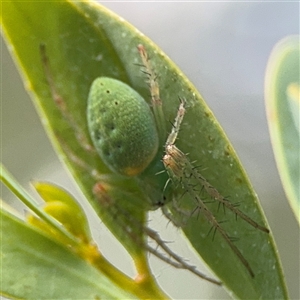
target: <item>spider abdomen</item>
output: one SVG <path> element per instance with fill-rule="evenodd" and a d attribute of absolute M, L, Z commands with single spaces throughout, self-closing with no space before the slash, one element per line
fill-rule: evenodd
<path fill-rule="evenodd" d="M 120 81 L 111 78 L 99 77 L 92 84 L 89 95 L 87 112 L 88 126 L 92 141 L 98 153 L 108 167 L 113 171 L 120 174 L 128 176 L 133 176 L 142 172 L 149 164 L 153 159 L 157 152 L 158 146 L 158 136 L 155 122 L 149 106 L 141 96 L 137 92 L 127 85 Z"/>

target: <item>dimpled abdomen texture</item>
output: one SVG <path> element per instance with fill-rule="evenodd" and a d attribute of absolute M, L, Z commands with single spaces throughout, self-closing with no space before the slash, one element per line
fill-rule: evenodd
<path fill-rule="evenodd" d="M 89 93 L 87 115 L 89 129 L 92 140 L 97 151 L 103 160 L 111 170 L 117 173 L 128 176 L 133 176 L 142 172 L 149 164 L 153 160 L 158 148 L 158 136 L 156 127 L 153 116 L 148 104 L 145 101 L 135 90 L 120 81 L 110 78 L 100 77 L 95 80 L 92 85 Z"/>

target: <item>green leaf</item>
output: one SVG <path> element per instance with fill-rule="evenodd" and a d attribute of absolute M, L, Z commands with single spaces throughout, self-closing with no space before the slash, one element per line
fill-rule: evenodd
<path fill-rule="evenodd" d="M 265 92 L 266 104 L 270 133 L 274 152 L 280 177 L 288 199 L 298 221 L 300 223 L 300 123 L 300 75 L 299 71 L 300 67 L 300 41 L 299 36 L 291 36 L 282 40 L 275 46 L 269 59 L 266 73 Z"/>
<path fill-rule="evenodd" d="M 88 137 L 86 118 L 86 103 L 90 85 L 95 78 L 101 76 L 112 77 L 127 83 L 147 99 L 149 94 L 145 79 L 136 63 L 141 63 L 136 49 L 138 44 L 143 44 L 149 54 L 153 67 L 158 76 L 166 124 L 169 132 L 178 108 L 178 96 L 187 99 L 187 112 L 179 135 L 178 146 L 184 153 L 189 153 L 189 158 L 205 168 L 202 172 L 206 179 L 233 203 L 240 203 L 239 208 L 261 225 L 266 223 L 255 193 L 235 153 L 222 130 L 200 95 L 186 78 L 159 48 L 125 21 L 102 7 L 90 2 L 36 2 L 32 3 L 11 1 L 2 4 L 3 13 L 2 20 L 7 41 L 12 47 L 28 88 L 34 95 L 34 100 L 48 133 L 56 147 L 64 153 L 64 158 L 87 197 L 100 217 L 134 257 L 143 255 L 144 249 L 133 239 L 124 237 L 125 218 L 112 209 L 115 202 L 130 214 L 131 218 L 140 222 L 145 222 L 146 208 L 139 207 L 139 202 L 147 201 L 147 193 L 141 189 L 138 180 L 121 178 L 112 182 L 103 176 L 99 187 L 106 201 L 99 203 L 94 196 L 95 181 L 71 158 L 70 151 L 101 174 L 111 174 L 99 157 L 92 156 L 79 144 L 70 127 L 70 123 L 63 119 L 52 98 L 46 81 L 39 51 L 40 45 L 45 43 L 56 87 L 64 99 L 73 118 Z M 222 281 L 228 290 L 238 298 L 267 299 L 287 298 L 287 294 L 280 263 L 272 236 L 254 229 L 248 224 L 229 213 L 225 217 L 222 210 L 218 211 L 217 204 L 212 204 L 211 209 L 215 212 L 217 220 L 228 220 L 224 226 L 229 234 L 240 239 L 236 244 L 251 265 L 255 274 L 255 278 L 251 278 L 247 271 L 230 248 L 217 233 L 213 241 L 207 234 L 210 227 L 202 216 L 190 218 L 182 229 L 194 248 Z M 194 204 L 190 202 L 187 194 L 179 200 L 190 210 L 194 208 Z M 152 179 L 155 184 L 157 176 Z"/>
<path fill-rule="evenodd" d="M 4 296 L 21 299 L 55 299 L 136 299 L 134 296 L 123 290 L 98 271 L 87 262 L 81 259 L 65 248 L 46 237 L 42 235 L 33 228 L 10 214 L 1 210 L 0 215 L 1 220 L 0 224 L 1 250 L 1 292 Z"/>

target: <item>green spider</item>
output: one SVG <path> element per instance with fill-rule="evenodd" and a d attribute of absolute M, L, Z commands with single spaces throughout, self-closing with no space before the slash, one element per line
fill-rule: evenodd
<path fill-rule="evenodd" d="M 142 62 L 141 67 L 147 77 L 152 101 L 151 107 L 138 93 L 125 83 L 115 79 L 104 77 L 100 77 L 94 80 L 89 92 L 87 108 L 87 123 L 93 146 L 89 142 L 68 112 L 63 100 L 56 91 L 45 50 L 45 45 L 41 47 L 42 60 L 47 80 L 54 100 L 61 112 L 67 119 L 76 132 L 77 139 L 84 149 L 98 154 L 113 173 L 112 178 L 138 178 L 138 182 L 148 195 L 148 210 L 160 208 L 169 220 L 177 226 L 184 226 L 184 221 L 175 219 L 165 205 L 171 202 L 178 213 L 188 218 L 199 213 L 203 214 L 215 231 L 221 235 L 246 268 L 250 275 L 254 278 L 254 272 L 246 259 L 235 245 L 233 240 L 222 227 L 203 199 L 202 192 L 213 201 L 227 208 L 254 227 L 268 233 L 268 229 L 258 224 L 246 215 L 219 193 L 199 172 L 184 153 L 177 148 L 175 144 L 186 109 L 185 100 L 181 99 L 178 111 L 170 134 L 166 129 L 165 118 L 160 97 L 157 76 L 153 70 L 146 51 L 142 45 L 137 46 Z M 176 267 L 187 269 L 198 276 L 216 284 L 221 284 L 217 281 L 210 278 L 198 271 L 169 249 L 161 239 L 157 233 L 133 220 L 127 216 L 133 227 L 137 227 L 160 246 L 170 258 L 164 256 L 155 249 L 150 247 L 143 239 L 138 241 L 145 249 Z M 68 149 L 67 150 L 74 162 L 86 170 L 95 180 L 94 195 L 99 198 L 100 203 L 110 206 L 106 201 L 101 182 L 102 175 L 82 161 Z M 183 193 L 188 193 L 195 204 L 195 209 L 191 212 L 187 212 L 179 207 L 179 200 Z M 120 210 L 116 207 L 116 214 L 122 214 L 126 216 L 127 212 Z M 164 145 L 164 149 L 159 149 L 159 145 Z M 161 175 L 160 180 L 156 179 Z"/>

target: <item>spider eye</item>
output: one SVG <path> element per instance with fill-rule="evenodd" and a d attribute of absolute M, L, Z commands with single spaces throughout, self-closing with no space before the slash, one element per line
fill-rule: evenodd
<path fill-rule="evenodd" d="M 150 164 L 157 152 L 158 146 L 158 136 L 155 122 L 149 106 L 141 96 L 133 89 L 120 81 L 113 79 L 104 77 L 100 77 L 93 82 L 89 93 L 88 99 L 87 118 L 90 135 L 94 145 L 98 153 L 108 167 L 116 173 L 128 176 L 133 176 L 139 174 Z"/>

